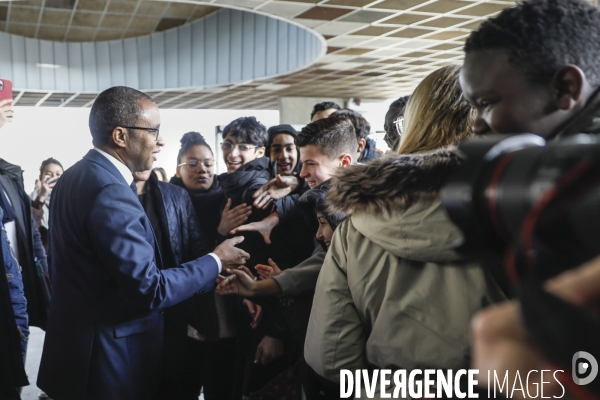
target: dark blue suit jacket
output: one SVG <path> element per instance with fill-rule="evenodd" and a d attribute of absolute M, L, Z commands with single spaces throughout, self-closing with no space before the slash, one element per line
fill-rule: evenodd
<path fill-rule="evenodd" d="M 63 174 L 53 191 L 50 215 L 49 246 L 53 291 L 49 320 L 37 385 L 55 400 L 84 399 L 123 400 L 150 399 L 159 381 L 159 371 L 163 340 L 163 320 L 162 309 L 214 288 L 218 270 L 217 262 L 209 255 L 168 270 L 158 270 L 155 258 L 155 239 L 150 223 L 135 193 L 110 161 L 97 151 L 91 150 L 86 156 Z"/>

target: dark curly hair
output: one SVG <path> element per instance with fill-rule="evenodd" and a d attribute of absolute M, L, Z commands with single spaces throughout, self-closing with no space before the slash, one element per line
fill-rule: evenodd
<path fill-rule="evenodd" d="M 595 87 L 600 85 L 600 11 L 585 0 L 529 0 L 518 4 L 514 7 L 503 10 L 499 15 L 484 22 L 479 29 L 471 33 L 466 42 L 464 49 L 466 53 L 480 51 L 502 49 L 508 52 L 509 60 L 513 65 L 523 68 L 531 82 L 545 84 L 551 81 L 556 71 L 566 64 L 573 64 L 582 69 L 591 85 Z"/>
<path fill-rule="evenodd" d="M 333 102 L 322 102 L 314 105 L 313 109 L 310 115 L 310 119 L 312 120 L 312 119 L 317 112 L 326 111 L 324 110 L 333 109 L 340 110 L 341 108 L 337 103 Z"/>
<path fill-rule="evenodd" d="M 353 110 L 349 109 L 342 109 L 335 112 L 334 115 L 342 116 L 346 118 L 351 122 L 354 127 L 356 134 L 358 140 L 362 139 L 366 140 L 371 131 L 371 127 L 368 121 L 359 113 Z"/>
<path fill-rule="evenodd" d="M 183 156 L 189 149 L 193 147 L 198 145 L 207 147 L 211 152 L 215 156 L 211 148 L 205 140 L 205 138 L 198 132 L 192 131 L 184 134 L 182 138 L 180 139 L 181 147 L 178 154 L 177 159 L 177 164 L 180 164 Z"/>
<path fill-rule="evenodd" d="M 234 137 L 239 138 L 244 143 L 252 144 L 261 147 L 266 147 L 268 143 L 268 136 L 266 127 L 254 117 L 241 117 L 229 123 L 223 130 L 222 133 L 223 140 L 229 133 Z"/>

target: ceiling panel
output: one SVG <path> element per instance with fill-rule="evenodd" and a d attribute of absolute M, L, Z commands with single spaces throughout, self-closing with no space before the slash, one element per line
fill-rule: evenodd
<path fill-rule="evenodd" d="M 486 18 L 513 4 L 509 1 L 481 0 L 213 0 L 197 4 L 192 0 L 178 2 L 142 0 L 26 0 L 0 4 L 0 30 L 25 36 L 51 40 L 81 41 L 106 40 L 140 36 L 188 23 L 217 11 L 223 6 L 254 10 L 298 23 L 323 35 L 327 41 L 327 54 L 312 66 L 291 74 L 227 86 L 155 92 L 151 93 L 162 108 L 244 108 L 267 109 L 277 108 L 277 96 L 344 97 L 363 97 L 388 98 L 408 94 L 428 73 L 448 63 L 461 63 L 465 37 Z M 90 107 L 96 95 L 92 93 L 64 93 L 34 92 L 21 94 L 18 105 L 62 107 Z"/>

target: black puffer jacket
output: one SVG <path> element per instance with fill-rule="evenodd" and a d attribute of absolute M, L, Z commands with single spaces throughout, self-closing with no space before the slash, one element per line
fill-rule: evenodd
<path fill-rule="evenodd" d="M 227 296 L 220 296 L 213 292 L 197 296 L 185 301 L 181 307 L 185 307 L 186 318 L 189 324 L 196 329 L 207 342 L 216 341 L 234 336 L 236 332 L 233 319 L 234 315 L 232 300 Z M 220 220 L 224 195 L 216 176 L 210 189 L 206 191 L 192 190 L 187 190 L 181 178 L 173 177 L 170 182 L 175 185 L 187 191 L 193 205 L 197 219 L 196 229 L 203 249 L 201 255 L 207 254 L 215 248 L 218 235 L 217 230 Z"/>
<path fill-rule="evenodd" d="M 218 177 L 219 182 L 223 190 L 225 202 L 229 198 L 232 200 L 231 209 L 243 203 L 250 205 L 254 202 L 253 193 L 272 178 L 269 165 L 269 159 L 266 157 L 261 157 L 241 166 L 236 172 L 230 174 L 226 173 L 222 174 Z M 256 264 L 267 264 L 268 253 L 266 244 L 261 234 L 257 232 L 247 232 L 243 234 L 245 239 L 238 247 L 250 253 L 250 258 L 247 263 L 251 271 Z M 268 216 L 272 210 L 264 210 L 253 208 L 252 213 L 246 223 L 258 222 Z"/>
<path fill-rule="evenodd" d="M 211 251 L 207 244 L 201 241 L 201 233 L 193 206 L 187 192 L 183 189 L 169 183 L 158 181 L 155 174 L 151 174 L 146 184 L 146 190 L 150 195 L 155 206 L 154 209 L 158 215 L 159 222 L 164 236 L 168 239 L 161 244 L 163 248 L 162 259 L 165 268 L 177 266 L 206 254 Z M 168 251 L 163 251 L 166 245 Z"/>
<path fill-rule="evenodd" d="M 216 247 L 217 231 L 221 217 L 221 210 L 223 206 L 224 194 L 217 177 L 214 177 L 212 186 L 207 190 L 190 190 L 186 188 L 181 178 L 175 176 L 171 178 L 170 183 L 180 187 L 186 190 L 191 200 L 197 216 L 203 239 L 212 246 Z"/>

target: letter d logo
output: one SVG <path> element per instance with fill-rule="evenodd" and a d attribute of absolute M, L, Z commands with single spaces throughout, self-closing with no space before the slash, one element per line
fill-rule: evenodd
<path fill-rule="evenodd" d="M 583 351 L 579 351 L 573 355 L 572 362 L 572 375 L 574 382 L 578 385 L 586 385 L 592 382 L 596 377 L 598 373 L 598 363 L 594 356 L 587 352 Z"/>

